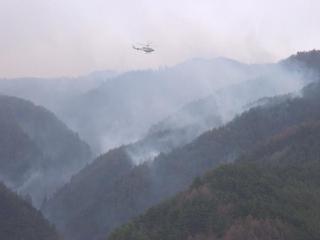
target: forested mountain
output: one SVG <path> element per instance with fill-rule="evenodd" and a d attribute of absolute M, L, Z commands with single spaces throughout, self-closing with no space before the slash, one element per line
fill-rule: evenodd
<path fill-rule="evenodd" d="M 115 78 L 111 79 L 95 89 L 79 96 L 66 104 L 64 113 L 65 121 L 75 129 L 79 130 L 80 134 L 99 152 L 104 152 L 114 147 L 133 142 L 140 139 L 147 132 L 148 128 L 170 115 L 174 113 L 187 103 L 206 96 L 216 90 L 229 85 L 241 82 L 254 77 L 260 72 L 248 65 L 227 59 L 219 58 L 213 60 L 196 59 L 190 60 L 172 67 L 164 68 L 157 70 L 151 70 L 133 71 L 122 74 Z"/>
<path fill-rule="evenodd" d="M 299 74 L 289 71 L 285 67 L 276 64 L 258 65 L 249 65 L 222 58 L 208 60 L 196 59 L 168 68 L 151 71 L 128 72 L 108 81 L 100 87 L 78 97 L 67 105 L 65 114 L 67 122 L 71 124 L 99 151 L 105 151 L 115 146 L 131 143 L 142 138 L 149 128 L 166 118 L 176 113 L 187 104 L 208 96 L 221 89 L 247 81 L 265 79 L 270 85 L 264 96 L 279 94 L 279 90 L 290 92 L 298 89 L 301 85 L 301 79 Z M 264 88 L 259 88 L 257 92 L 262 92 Z M 224 98 L 218 100 L 227 102 Z"/>
<path fill-rule="evenodd" d="M 256 100 L 297 91 L 301 89 L 305 84 L 316 79 L 314 75 L 309 73 L 313 71 L 313 65 L 303 64 L 303 67 L 291 70 L 293 66 L 299 61 L 284 60 L 288 63 L 247 66 L 245 66 L 253 72 L 260 73 L 257 78 L 252 75 L 250 80 L 240 82 L 215 91 L 208 96 L 190 102 L 177 111 L 155 124 L 151 126 L 147 133 L 138 141 L 126 147 L 127 151 L 134 162 L 139 163 L 152 159 L 160 153 L 167 153 L 173 149 L 184 145 L 190 142 L 207 130 L 218 127 L 230 121 L 238 114 L 261 102 Z M 207 62 L 197 60 L 201 65 Z M 287 69 L 290 69 L 290 74 Z"/>
<path fill-rule="evenodd" d="M 290 127 L 308 120 L 320 120 L 320 97 L 319 84 L 313 84 L 303 90 L 302 97 L 284 96 L 268 99 L 264 105 L 260 105 L 242 114 L 226 125 L 203 134 L 194 141 L 167 154 L 161 154 L 152 161 L 129 169 L 124 168 L 123 174 L 109 180 L 109 171 L 113 172 L 112 167 L 102 170 L 102 166 L 112 159 L 107 157 L 93 162 L 90 169 L 99 168 L 99 171 L 92 171 L 89 175 L 87 171 L 81 172 L 73 178 L 79 180 L 76 185 L 71 182 L 49 200 L 44 208 L 46 215 L 57 224 L 63 220 L 67 223 L 59 228 L 71 239 L 85 239 L 89 236 L 93 239 L 100 239 L 107 235 L 114 227 L 137 215 L 158 202 L 173 195 L 187 187 L 195 177 L 200 176 L 209 169 L 213 168 L 221 164 L 232 161 L 245 152 L 250 150 L 270 137 Z M 69 205 L 65 202 L 72 202 L 72 198 L 77 202 L 93 202 L 89 205 L 75 205 L 76 211 L 69 211 Z M 90 181 L 97 178 L 101 182 L 108 182 L 108 187 L 97 191 L 90 191 L 99 183 Z M 77 186 L 84 186 L 81 190 L 83 199 L 77 198 Z M 88 191 L 89 195 L 83 194 Z"/>
<path fill-rule="evenodd" d="M 320 240 L 320 0 L 299 1 L 253 0 L 203 0 L 199 1 L 99 0 L 0 0 L 0 240 Z"/>
<path fill-rule="evenodd" d="M 47 220 L 46 221 L 40 212 L 32 207 L 31 204 L 26 201 L 21 199 L 19 196 L 12 192 L 1 183 L 0 184 L 0 239 L 7 240 L 61 240 L 61 239 L 52 225 L 51 226 Z"/>
<path fill-rule="evenodd" d="M 43 159 L 43 155 L 36 145 L 30 138 L 21 128 L 15 120 L 12 115 L 7 112 L 5 108 L 0 108 L 0 126 L 1 131 L 0 138 L 1 146 L 0 150 L 1 160 L 0 162 L 1 166 L 0 168 L 2 180 L 6 180 L 8 184 L 14 186 L 18 186 L 22 184 L 27 180 L 28 176 L 29 169 L 31 169 L 33 165 L 38 165 L 41 161 Z"/>
<path fill-rule="evenodd" d="M 189 143 L 201 134 L 211 129 L 219 127 L 233 119 L 237 115 L 254 106 L 260 104 L 260 100 L 264 98 L 289 93 L 295 94 L 297 90 L 302 88 L 310 78 L 298 78 L 304 75 L 294 76 L 292 80 L 285 71 L 277 65 L 265 67 L 269 70 L 263 76 L 229 86 L 225 88 L 218 90 L 206 97 L 189 103 L 184 106 L 178 111 L 151 127 L 145 136 L 140 140 L 135 143 L 128 146 L 127 151 L 135 163 L 141 163 L 149 159 L 152 159 L 160 153 L 165 153 Z"/>
<path fill-rule="evenodd" d="M 319 68 L 319 50 L 310 52 L 302 52 L 289 58 L 274 64 L 256 64 L 250 65 L 224 58 L 208 59 L 195 59 L 170 67 L 157 70 L 151 70 L 127 72 L 107 81 L 99 87 L 83 94 L 66 103 L 64 111 L 61 115 L 66 122 L 80 133 L 93 147 L 98 152 L 104 152 L 114 147 L 134 142 L 140 139 L 146 134 L 148 129 L 168 117 L 180 112 L 186 104 L 214 95 L 215 102 L 224 112 L 223 118 L 228 121 L 234 117 L 234 112 L 238 113 L 246 99 L 253 101 L 260 97 L 282 94 L 298 90 L 303 85 L 316 77 L 314 73 Z M 240 91 L 236 92 L 237 86 L 231 91 L 220 90 L 229 88 L 234 85 L 239 85 Z M 246 85 L 249 93 L 245 91 Z M 236 99 L 240 99 L 237 103 Z"/>
<path fill-rule="evenodd" d="M 80 139 L 77 134 L 68 129 L 66 125 L 57 119 L 55 115 L 47 110 L 28 101 L 13 97 L 0 95 L 0 139 L 1 143 L 0 148 L 0 174 L 1 180 L 5 182 L 12 188 L 24 194 L 30 194 L 33 199 L 36 206 L 39 206 L 43 198 L 53 193 L 56 189 L 67 181 L 70 176 L 90 161 L 91 155 L 89 146 Z"/>
<path fill-rule="evenodd" d="M 71 220 L 76 221 L 76 218 L 81 217 L 79 218 L 85 217 L 81 210 L 94 205 L 101 200 L 99 196 L 115 188 L 115 182 L 124 175 L 130 172 L 134 166 L 133 162 L 130 159 L 123 148 L 112 150 L 105 154 L 100 156 L 91 164 L 82 170 L 76 175 L 72 177 L 70 183 L 67 184 L 54 195 L 54 200 L 49 199 L 43 207 L 44 214 L 49 216 L 50 220 L 52 220 L 60 230 L 64 231 L 64 230 Z M 87 225 L 82 225 L 83 228 L 89 229 L 91 235 L 95 235 L 95 224 L 93 224 L 97 219 L 88 219 L 92 224 Z M 79 231 L 80 237 L 82 231 Z M 77 230 L 73 233 L 76 234 Z M 112 218 L 113 216 L 108 216 Z"/>
<path fill-rule="evenodd" d="M 308 74 L 314 75 L 319 78 L 320 76 L 320 50 L 311 50 L 313 51 L 299 52 L 297 54 L 293 55 L 286 59 L 280 62 L 282 64 L 289 68 L 290 70 L 295 71 L 305 71 L 306 68 L 310 70 L 311 70 Z"/>
<path fill-rule="evenodd" d="M 118 146 L 131 143 L 141 139 L 148 133 L 148 129 L 167 118 L 178 115 L 186 109 L 185 105 L 193 103 L 213 95 L 207 99 L 216 100 L 210 105 L 219 104 L 219 110 L 224 102 L 222 120 L 230 120 L 240 109 L 248 96 L 252 96 L 251 100 L 257 100 L 253 97 L 273 96 L 301 89 L 301 77 L 305 69 L 301 67 L 300 73 L 290 68 L 288 72 L 286 64 L 249 65 L 225 58 L 207 59 L 194 59 L 171 67 L 154 70 L 134 71 L 121 74 L 110 72 L 95 73 L 85 76 L 74 78 L 42 79 L 32 78 L 10 79 L 1 79 L 0 84 L 0 92 L 28 99 L 51 110 L 70 127 L 77 132 L 92 146 L 95 153 L 101 153 Z M 195 120 L 201 122 L 193 128 L 185 128 L 185 122 L 177 126 L 184 131 L 178 130 L 177 134 L 183 136 L 177 140 L 182 141 L 184 136 L 199 135 L 206 123 L 206 117 L 212 113 L 205 113 L 202 119 L 200 114 Z M 246 85 L 244 81 L 253 87 L 263 82 L 263 86 L 257 88 L 249 94 L 241 95 L 243 93 L 239 84 Z M 239 93 L 235 91 L 226 91 L 218 92 L 222 89 L 226 89 L 233 85 L 239 85 Z M 187 119 L 191 119 L 187 110 Z"/>
<path fill-rule="evenodd" d="M 270 140 L 253 151 L 244 155 L 233 164 L 225 165 L 207 173 L 204 177 L 197 178 L 188 190 L 179 194 L 174 198 L 148 210 L 145 214 L 128 224 L 116 230 L 108 239 L 113 240 L 159 240 L 163 239 L 172 240 L 186 239 L 191 240 L 211 240 L 216 239 L 226 240 L 259 239 L 271 240 L 275 239 L 317 240 L 320 236 L 319 226 L 320 212 L 320 180 L 319 176 L 320 164 L 320 121 L 306 123 L 284 130 Z"/>

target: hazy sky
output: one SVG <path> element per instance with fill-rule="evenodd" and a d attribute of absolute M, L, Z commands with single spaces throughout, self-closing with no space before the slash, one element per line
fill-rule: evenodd
<path fill-rule="evenodd" d="M 155 67 L 171 65 L 193 57 L 209 57 L 224 56 L 247 62 L 265 62 L 274 61 L 300 50 L 308 50 L 320 47 L 320 0 L 314 0 L 160 0 L 34 0 L 0 0 L 0 77 L 33 76 L 50 76 L 77 75 L 96 70 L 109 69 L 122 70 Z M 147 55 L 135 51 L 130 47 L 134 43 L 151 41 L 156 50 L 155 54 Z"/>

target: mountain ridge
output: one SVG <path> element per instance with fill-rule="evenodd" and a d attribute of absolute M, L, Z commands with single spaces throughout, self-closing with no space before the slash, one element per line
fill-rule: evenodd
<path fill-rule="evenodd" d="M 8 130 L 7 126 L 9 126 L 11 132 L 2 136 L 2 142 L 4 147 L 1 148 L 1 158 L 2 167 L 9 166 L 16 170 L 10 172 L 16 176 L 6 180 L 5 171 L 1 171 L 2 181 L 6 182 L 12 188 L 24 194 L 30 194 L 33 199 L 36 206 L 39 207 L 42 200 L 55 191 L 57 187 L 63 184 L 72 172 L 76 172 L 80 167 L 90 160 L 91 154 L 89 146 L 81 140 L 77 134 L 73 132 L 52 113 L 43 107 L 35 105 L 31 102 L 15 97 L 0 95 L 1 126 L 0 129 L 3 135 Z M 56 177 L 60 174 L 59 178 Z M 23 168 L 18 166 L 24 166 Z"/>
<path fill-rule="evenodd" d="M 292 127 L 274 137 L 254 150 L 240 157 L 235 163 L 222 166 L 210 171 L 201 178 L 197 178 L 189 188 L 175 197 L 149 209 L 146 213 L 116 230 L 108 239 L 112 240 L 133 239 L 169 239 L 188 239 L 192 240 L 201 239 L 205 240 L 210 239 L 232 240 L 241 239 L 317 239 L 320 234 L 317 221 L 320 215 L 319 188 L 319 180 L 318 173 L 320 165 L 319 153 L 320 137 L 320 121 L 303 123 Z"/>

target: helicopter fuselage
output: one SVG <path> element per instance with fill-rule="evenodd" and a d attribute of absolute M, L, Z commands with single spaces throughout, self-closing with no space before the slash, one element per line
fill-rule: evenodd
<path fill-rule="evenodd" d="M 135 50 L 142 51 L 145 53 L 150 53 L 156 51 L 154 49 L 148 46 L 139 47 L 135 47 L 133 44 L 133 47 Z"/>
<path fill-rule="evenodd" d="M 155 50 L 149 47 L 142 47 L 142 49 L 140 49 L 146 53 L 150 53 L 154 51 Z"/>

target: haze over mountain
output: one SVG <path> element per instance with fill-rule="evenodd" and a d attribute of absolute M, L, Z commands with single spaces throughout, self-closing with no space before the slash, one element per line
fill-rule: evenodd
<path fill-rule="evenodd" d="M 205 97 L 220 89 L 249 80 L 275 77 L 271 87 L 276 91 L 263 93 L 265 95 L 276 94 L 280 91 L 291 91 L 300 87 L 300 76 L 291 73 L 279 66 L 249 65 L 228 59 L 218 58 L 213 60 L 194 59 L 177 65 L 173 67 L 156 70 L 148 70 L 124 73 L 117 76 L 112 72 L 97 72 L 90 75 L 76 78 L 42 79 L 25 78 L 0 80 L 0 92 L 28 99 L 46 107 L 55 113 L 92 146 L 95 153 L 100 153 L 121 145 L 130 143 L 142 138 L 147 132 L 150 127 L 176 112 L 185 105 Z M 273 86 L 276 82 L 281 82 L 282 86 Z M 154 111 L 143 111 L 150 108 Z M 227 99 L 217 99 L 223 102 Z M 290 80 L 290 84 L 286 81 Z"/>
<path fill-rule="evenodd" d="M 305 121 L 320 119 L 319 104 L 319 83 L 305 87 L 302 96 L 296 94 L 264 99 L 253 104 L 254 108 L 242 114 L 224 126 L 204 133 L 190 143 L 172 150 L 165 154 L 161 154 L 152 161 L 135 166 L 126 147 L 120 147 L 101 156 L 75 176 L 70 183 L 65 186 L 48 201 L 43 210 L 48 218 L 55 222 L 60 230 L 70 239 L 103 239 L 113 229 L 120 224 L 125 222 L 143 212 L 144 210 L 186 188 L 194 178 L 217 166 L 234 160 L 243 153 L 251 150 L 274 135 L 279 133 L 290 127 Z M 319 67 L 319 62 L 314 65 Z"/>
<path fill-rule="evenodd" d="M 168 152 L 173 149 L 188 143 L 207 130 L 217 127 L 228 122 L 238 114 L 252 107 L 263 103 L 263 98 L 291 92 L 292 93 L 311 81 L 319 78 L 319 70 L 320 56 L 319 51 L 313 51 L 309 52 L 300 52 L 296 55 L 282 61 L 276 65 L 260 65 L 250 66 L 258 68 L 265 69 L 263 75 L 256 78 L 226 87 L 216 91 L 207 97 L 188 103 L 175 113 L 152 126 L 144 137 L 136 143 L 129 146 L 127 150 L 133 161 L 137 163 L 153 158 L 160 153 Z M 287 74 L 288 69 L 291 73 Z"/>
<path fill-rule="evenodd" d="M 155 70 L 150 70 L 131 72 L 125 73 L 86 93 L 68 103 L 63 115 L 67 115 L 66 119 L 67 123 L 77 129 L 80 133 L 93 147 L 98 152 L 104 152 L 114 147 L 133 142 L 141 138 L 147 131 L 149 127 L 176 111 L 188 102 L 201 98 L 222 87 L 237 83 L 256 76 L 257 74 L 255 70 L 244 64 L 224 59 L 203 60 L 199 59 L 195 59 L 170 68 Z M 149 108 L 153 111 L 144 111 Z"/>
<path fill-rule="evenodd" d="M 217 90 L 208 96 L 188 103 L 175 113 L 164 119 L 151 127 L 147 133 L 142 139 L 128 147 L 128 152 L 131 157 L 136 163 L 140 163 L 146 160 L 151 159 L 161 153 L 165 153 L 190 142 L 202 133 L 206 131 L 220 126 L 230 121 L 237 115 L 255 105 L 260 104 L 256 101 L 262 98 L 288 93 L 299 94 L 295 92 L 314 78 L 312 73 L 308 77 L 301 73 L 293 72 L 289 74 L 283 68 L 276 65 L 270 66 L 256 66 L 264 69 L 263 75 L 255 78 Z"/>

